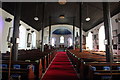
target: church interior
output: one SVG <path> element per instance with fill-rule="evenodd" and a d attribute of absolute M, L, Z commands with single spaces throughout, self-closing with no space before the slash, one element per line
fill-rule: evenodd
<path fill-rule="evenodd" d="M 0 79 L 3 80 L 120 80 L 120 2 L 69 2 L 62 0 L 64 1 L 52 2 L 0 2 Z"/>

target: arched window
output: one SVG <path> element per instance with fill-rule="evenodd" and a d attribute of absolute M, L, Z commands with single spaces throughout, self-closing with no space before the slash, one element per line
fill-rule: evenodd
<path fill-rule="evenodd" d="M 88 37 L 86 37 L 86 45 L 87 49 L 92 50 L 93 49 L 93 45 L 92 34 L 90 31 L 88 34 Z"/>
<path fill-rule="evenodd" d="M 52 39 L 52 46 L 55 46 L 55 40 L 57 39 L 53 38 Z"/>
<path fill-rule="evenodd" d="M 26 28 L 25 27 L 21 25 L 19 28 L 19 41 L 18 48 L 21 49 L 25 49 L 26 38 L 25 34 L 26 36 Z"/>
<path fill-rule="evenodd" d="M 35 50 L 36 46 L 36 33 L 34 31 L 32 34 L 32 48 L 34 48 Z"/>
<path fill-rule="evenodd" d="M 68 38 L 68 46 L 72 46 L 72 38 Z"/>
<path fill-rule="evenodd" d="M 104 51 L 105 51 L 105 46 L 104 42 L 105 38 L 105 33 L 104 26 L 101 26 L 99 30 L 99 50 Z"/>
<path fill-rule="evenodd" d="M 62 35 L 60 38 L 60 43 L 64 43 L 64 37 Z"/>

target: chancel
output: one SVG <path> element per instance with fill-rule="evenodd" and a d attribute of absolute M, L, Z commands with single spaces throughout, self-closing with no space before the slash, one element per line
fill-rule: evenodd
<path fill-rule="evenodd" d="M 34 2 L 0 2 L 0 55 L 1 59 L 0 70 L 0 79 L 3 80 L 97 80 L 120 80 L 120 22 L 120 2 L 69 2 L 69 0 L 59 0 L 55 2 L 38 2 L 40 1 Z"/>

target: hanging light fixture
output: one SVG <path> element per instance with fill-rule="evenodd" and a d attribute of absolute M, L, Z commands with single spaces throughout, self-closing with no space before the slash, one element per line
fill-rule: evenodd
<path fill-rule="evenodd" d="M 90 17 L 88 17 L 88 4 L 87 7 L 87 16 L 85 20 L 88 22 L 89 20 L 90 22 Z"/>
<path fill-rule="evenodd" d="M 38 21 L 40 19 L 37 17 L 38 16 L 34 17 L 34 20 Z"/>
<path fill-rule="evenodd" d="M 120 18 L 118 18 L 114 20 L 118 23 L 119 21 L 120 23 Z"/>
<path fill-rule="evenodd" d="M 59 17 L 60 19 L 64 19 L 66 17 L 64 15 L 60 15 Z"/>
<path fill-rule="evenodd" d="M 90 21 L 90 18 L 88 17 L 87 16 L 86 21 Z"/>
<path fill-rule="evenodd" d="M 58 1 L 60 5 L 65 5 L 67 1 L 68 0 L 60 0 Z"/>
<path fill-rule="evenodd" d="M 36 14 L 34 18 L 35 21 L 38 21 L 39 19 L 37 15 L 38 9 L 38 3 L 36 3 Z"/>

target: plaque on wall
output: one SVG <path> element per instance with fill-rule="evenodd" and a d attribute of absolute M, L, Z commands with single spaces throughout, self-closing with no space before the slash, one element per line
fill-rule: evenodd
<path fill-rule="evenodd" d="M 114 37 L 113 40 L 113 44 L 117 44 L 118 42 L 118 37 Z"/>
<path fill-rule="evenodd" d="M 112 33 L 114 38 L 115 37 L 117 36 L 117 30 L 113 30 Z"/>

